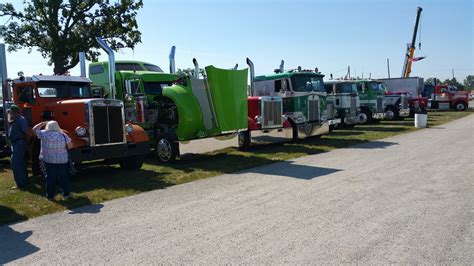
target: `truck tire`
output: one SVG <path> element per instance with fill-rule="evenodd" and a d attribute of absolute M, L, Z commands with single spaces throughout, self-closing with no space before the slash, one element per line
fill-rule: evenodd
<path fill-rule="evenodd" d="M 161 163 L 167 163 L 175 161 L 179 153 L 179 145 L 175 138 L 167 134 L 159 134 L 155 141 L 154 146 L 155 153 L 158 159 Z"/>
<path fill-rule="evenodd" d="M 238 134 L 238 142 L 239 150 L 244 151 L 249 149 L 250 148 L 251 140 L 251 132 L 248 130 L 244 131 L 240 131 Z"/>
<path fill-rule="evenodd" d="M 373 119 L 372 118 L 372 114 L 370 110 L 364 108 L 364 109 L 361 110 L 360 115 L 361 120 L 360 124 L 368 124 L 372 123 Z"/>
<path fill-rule="evenodd" d="M 465 103 L 463 102 L 456 102 L 453 107 L 454 110 L 457 111 L 465 111 L 467 107 Z"/>
<path fill-rule="evenodd" d="M 386 109 L 387 114 L 389 112 L 393 113 L 391 114 L 393 115 L 387 115 L 387 120 L 391 120 L 391 121 L 400 119 L 399 112 L 397 108 L 393 106 L 388 106 Z"/>
<path fill-rule="evenodd" d="M 123 158 L 119 163 L 120 167 L 125 170 L 135 171 L 140 169 L 142 167 L 145 157 L 146 156 L 140 155 L 138 156 L 134 156 Z"/>

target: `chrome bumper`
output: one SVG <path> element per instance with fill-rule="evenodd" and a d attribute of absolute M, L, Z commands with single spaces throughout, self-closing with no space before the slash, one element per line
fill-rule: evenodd
<path fill-rule="evenodd" d="M 349 125 L 354 124 L 358 124 L 360 121 L 360 117 L 361 116 L 358 115 L 354 116 L 344 117 L 344 123 Z"/>
<path fill-rule="evenodd" d="M 341 119 L 339 118 L 335 118 L 331 120 L 329 120 L 327 121 L 329 125 L 334 125 L 339 124 L 341 123 Z"/>

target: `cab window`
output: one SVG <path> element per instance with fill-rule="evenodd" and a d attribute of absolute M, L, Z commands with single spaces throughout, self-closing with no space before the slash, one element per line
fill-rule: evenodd
<path fill-rule="evenodd" d="M 274 89 L 274 91 L 278 93 L 279 92 L 281 91 L 282 87 L 282 80 L 275 80 Z"/>
<path fill-rule="evenodd" d="M 17 92 L 19 101 L 25 103 L 34 103 L 34 91 L 32 87 L 28 86 L 26 87 L 19 87 Z"/>
<path fill-rule="evenodd" d="M 38 93 L 41 98 L 68 98 L 69 94 L 67 83 L 59 83 L 47 82 L 43 82 L 38 84 Z"/>

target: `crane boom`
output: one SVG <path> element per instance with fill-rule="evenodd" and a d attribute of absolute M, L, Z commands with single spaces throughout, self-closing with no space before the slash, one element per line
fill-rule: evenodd
<path fill-rule="evenodd" d="M 423 9 L 421 7 L 417 7 L 417 12 L 415 24 L 412 40 L 407 49 L 405 61 L 403 69 L 402 77 L 408 78 L 410 76 L 412 63 L 415 47 L 416 38 L 418 30 L 419 21 L 421 13 Z"/>

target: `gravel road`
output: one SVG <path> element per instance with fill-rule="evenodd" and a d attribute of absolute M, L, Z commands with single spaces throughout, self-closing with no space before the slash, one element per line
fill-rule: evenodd
<path fill-rule="evenodd" d="M 465 118 L 440 126 L 330 152 L 264 166 L 237 173 L 220 176 L 73 210 L 41 217 L 13 225 L 0 227 L 0 264 L 11 262 L 21 264 L 144 264 L 171 263 L 175 264 L 274 263 L 375 263 L 473 264 L 474 255 L 474 114 Z"/>

